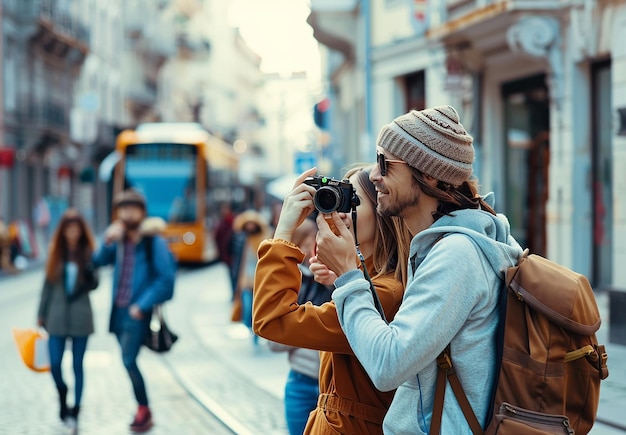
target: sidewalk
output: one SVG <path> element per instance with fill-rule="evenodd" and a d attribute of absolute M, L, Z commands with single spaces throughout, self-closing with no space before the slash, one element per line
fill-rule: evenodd
<path fill-rule="evenodd" d="M 220 264 L 205 268 L 182 272 L 177 282 L 176 295 L 166 313 L 175 332 L 181 331 L 181 337 L 174 350 L 162 357 L 173 371 L 179 382 L 205 407 L 221 419 L 238 434 L 287 434 L 284 413 L 283 392 L 289 367 L 286 353 L 272 353 L 261 337 L 255 346 L 248 329 L 240 323 L 234 323 L 230 321 L 231 305 L 230 283 L 226 267 Z"/>
<path fill-rule="evenodd" d="M 608 292 L 596 293 L 596 298 L 600 312 L 602 321 L 602 325 L 597 335 L 598 343 L 605 344 L 608 357 L 607 363 L 609 370 L 609 377 L 601 383 L 600 401 L 597 416 L 597 422 L 619 429 L 622 433 L 626 433 L 626 417 L 624 413 L 626 408 L 626 346 L 617 344 L 609 343 L 608 338 L 609 316 L 609 297 Z M 598 431 L 594 428 L 590 433 L 600 435 L 604 432 Z"/>
<path fill-rule="evenodd" d="M 180 271 L 174 300 L 167 304 L 165 314 L 171 328 L 181 336 L 171 353 L 160 355 L 145 351 L 141 353 L 140 362 L 149 380 L 150 395 L 154 398 L 155 416 L 159 423 L 151 433 L 207 433 L 211 420 L 205 410 L 214 414 L 239 435 L 266 434 L 285 434 L 283 396 L 288 367 L 287 356 L 283 353 L 271 353 L 262 338 L 255 347 L 246 327 L 230 321 L 230 293 L 226 268 L 220 264 L 209 267 Z M 97 313 L 97 332 L 91 340 L 86 358 L 87 379 L 83 433 L 123 433 L 133 404 L 127 380 L 119 361 L 119 351 L 113 337 L 106 333 L 110 300 L 110 276 L 106 272 L 101 275 L 101 286 L 93 295 L 92 302 Z M 597 421 L 590 435 L 611 435 L 626 434 L 624 411 L 626 407 L 626 346 L 608 343 L 608 293 L 597 293 L 596 297 L 604 324 L 597 335 L 599 343 L 606 344 L 610 377 L 602 382 Z M 38 398 L 29 396 L 32 389 L 15 388 L 14 379 L 4 376 L 0 381 L 0 390 L 15 392 L 9 402 L 0 400 L 0 404 L 14 408 L 16 413 L 0 418 L 0 433 L 9 428 L 23 427 L 26 409 L 17 412 L 15 404 L 30 403 Z M 22 380 L 33 387 L 39 383 L 40 394 L 49 398 L 55 398 L 51 380 L 37 374 L 25 372 L 23 367 L 13 368 Z M 37 410 L 38 422 L 30 433 L 50 433 L 42 427 L 57 423 L 49 410 Z M 14 354 L 0 356 L 0 361 L 8 370 L 7 359 Z M 16 285 L 27 278 L 26 273 L 11 285 Z M 16 320 L 4 319 L 11 324 L 20 324 Z M 191 402 L 187 394 L 194 396 Z"/>
<path fill-rule="evenodd" d="M 68 433 L 58 416 L 58 398 L 50 373 L 35 373 L 24 367 L 18 355 L 11 333 L 12 327 L 33 327 L 43 274 L 43 270 L 33 270 L 10 278 L 0 278 L 0 366 L 3 372 L 0 381 L 0 419 L 0 434 L 58 435 Z M 96 332 L 90 336 L 84 362 L 85 370 L 85 385 L 79 421 L 79 433 L 83 435 L 112 435 L 129 433 L 128 427 L 137 405 L 134 399 L 128 376 L 122 364 L 119 346 L 114 336 L 108 332 L 108 318 L 110 303 L 110 274 L 103 270 L 101 285 L 91 296 Z M 224 424 L 211 414 L 181 386 L 162 356 L 144 349 L 138 360 L 146 382 L 155 424 L 150 434 L 155 435 L 184 434 L 195 435 L 208 433 L 219 435 L 233 434 Z M 73 405 L 73 378 L 71 352 L 68 348 L 63 361 L 64 378 L 70 388 L 68 403 Z"/>
<path fill-rule="evenodd" d="M 210 297 L 206 296 L 211 308 L 207 315 L 195 325 L 202 343 L 220 355 L 229 366 L 249 375 L 252 382 L 272 396 L 282 400 L 284 380 L 287 368 L 285 355 L 271 355 L 262 343 L 255 350 L 244 330 L 238 338 L 236 326 L 229 321 L 230 303 L 227 295 L 219 296 L 217 292 Z M 605 435 L 626 434 L 626 418 L 623 413 L 626 408 L 626 346 L 608 343 L 608 293 L 597 293 L 596 297 L 603 323 L 597 335 L 599 343 L 606 345 L 608 355 L 609 377 L 601 383 L 601 393 L 596 425 L 589 434 L 596 435 Z M 211 273 L 211 279 L 206 282 L 218 283 L 222 278 L 218 278 L 221 273 L 220 266 L 216 266 Z M 220 332 L 216 334 L 202 334 L 202 331 L 207 331 L 212 329 Z"/>

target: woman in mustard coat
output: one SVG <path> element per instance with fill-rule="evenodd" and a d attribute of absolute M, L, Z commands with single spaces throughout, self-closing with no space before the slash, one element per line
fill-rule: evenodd
<path fill-rule="evenodd" d="M 317 407 L 310 415 L 305 430 L 305 434 L 382 434 L 382 421 L 395 392 L 381 392 L 376 389 L 353 353 L 339 323 L 335 306 L 333 301 L 318 306 L 308 303 L 299 305 L 297 300 L 301 277 L 298 265 L 306 255 L 290 240 L 295 228 L 314 210 L 313 199 L 316 189 L 301 182 L 316 172 L 313 168 L 300 176 L 294 189 L 285 199 L 274 238 L 261 242 L 258 253 L 259 258 L 255 276 L 253 322 L 255 333 L 267 339 L 292 346 L 320 350 L 320 394 Z M 357 211 L 357 236 L 368 272 L 372 279 L 387 319 L 392 319 L 402 301 L 410 234 L 400 219 L 379 216 L 376 211 L 376 193 L 373 185 L 369 180 L 369 167 L 361 166 L 347 173 L 347 177 L 355 188 L 360 201 Z M 323 274 L 319 267 L 316 272 L 319 279 Z M 328 276 L 328 282 L 332 282 L 332 276 Z"/>

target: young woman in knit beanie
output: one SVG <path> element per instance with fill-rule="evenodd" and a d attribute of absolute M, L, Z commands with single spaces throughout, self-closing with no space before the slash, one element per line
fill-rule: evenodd
<path fill-rule="evenodd" d="M 460 122 L 458 113 L 450 106 L 440 106 L 420 111 L 411 110 L 383 127 L 377 141 L 377 165 L 369 176 L 377 191 L 377 211 L 382 216 L 400 216 L 407 225 L 413 237 L 410 247 L 407 284 L 403 301 L 394 319 L 387 325 L 375 309 L 367 282 L 351 260 L 354 250 L 354 239 L 336 212 L 332 219 L 340 234 L 333 233 L 324 219 L 318 219 L 318 259 L 337 275 L 333 296 L 340 322 L 352 348 L 375 385 L 382 391 L 397 390 L 384 422 L 384 433 L 429 433 L 433 412 L 438 356 L 450 343 L 456 370 L 461 379 L 470 379 L 463 387 L 479 423 L 485 425 L 496 374 L 495 336 L 498 320 L 497 303 L 506 268 L 515 264 L 523 251 L 511 235 L 507 218 L 494 212 L 491 196 L 482 198 L 478 193 L 477 182 L 472 176 L 473 141 Z M 451 395 L 445 400 L 440 434 L 472 433 L 460 407 Z"/>

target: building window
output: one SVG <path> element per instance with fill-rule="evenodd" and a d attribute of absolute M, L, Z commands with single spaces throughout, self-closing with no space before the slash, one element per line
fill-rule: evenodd
<path fill-rule="evenodd" d="M 425 93 L 425 74 L 423 70 L 421 71 L 415 72 L 408 75 L 404 76 L 404 80 L 405 99 L 406 103 L 405 112 L 415 109 L 416 110 L 422 110 L 426 108 Z"/>

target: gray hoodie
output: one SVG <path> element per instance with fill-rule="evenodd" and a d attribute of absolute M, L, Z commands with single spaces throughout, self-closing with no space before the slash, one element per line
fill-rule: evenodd
<path fill-rule="evenodd" d="M 359 270 L 351 271 L 338 278 L 333 296 L 341 325 L 355 353 L 375 385 L 380 391 L 397 390 L 383 425 L 385 434 L 427 434 L 430 428 L 437 371 L 436 358 L 449 343 L 454 363 L 465 392 L 480 422 L 484 425 L 489 406 L 489 400 L 495 377 L 495 335 L 498 319 L 497 303 L 500 292 L 504 290 L 504 269 L 515 264 L 523 251 L 512 237 L 507 219 L 503 215 L 494 216 L 484 211 L 467 209 L 454 212 L 452 216 L 441 217 L 431 227 L 415 236 L 411 242 L 408 279 L 402 304 L 393 321 L 388 325 L 382 320 L 373 305 L 367 282 Z M 441 434 L 471 434 L 470 429 L 448 383 L 446 389 Z"/>

